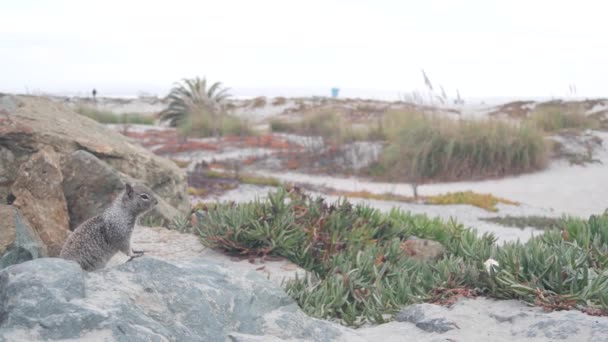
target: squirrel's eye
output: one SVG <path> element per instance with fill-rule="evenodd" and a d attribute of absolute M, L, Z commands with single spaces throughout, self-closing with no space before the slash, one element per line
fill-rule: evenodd
<path fill-rule="evenodd" d="M 146 194 L 141 194 L 140 197 L 145 200 L 149 200 L 149 196 Z"/>

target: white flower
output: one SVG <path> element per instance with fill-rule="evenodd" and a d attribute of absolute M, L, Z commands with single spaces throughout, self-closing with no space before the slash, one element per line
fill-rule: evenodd
<path fill-rule="evenodd" d="M 484 263 L 485 266 L 488 273 L 489 273 L 497 267 L 499 266 L 499 263 L 495 260 L 491 258 L 488 258 Z"/>

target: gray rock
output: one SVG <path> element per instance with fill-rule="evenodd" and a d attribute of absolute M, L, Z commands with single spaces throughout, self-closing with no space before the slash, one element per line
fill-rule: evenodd
<path fill-rule="evenodd" d="M 396 321 L 400 322 L 404 322 L 417 323 L 425 318 L 425 313 L 423 305 L 419 305 L 415 304 L 416 305 L 411 305 L 403 309 L 399 312 L 395 318 Z"/>
<path fill-rule="evenodd" d="M 423 320 L 415 323 L 416 327 L 427 332 L 431 332 L 444 333 L 450 330 L 454 329 L 458 327 L 455 323 L 444 318 L 433 319 Z"/>
<path fill-rule="evenodd" d="M 552 339 L 559 339 L 561 340 L 566 339 L 569 337 L 578 335 L 580 332 L 578 325 L 575 320 L 565 320 L 547 319 L 533 324 L 527 329 L 526 334 L 527 337 L 532 337 L 543 336 Z"/>
<path fill-rule="evenodd" d="M 0 95 L 0 147 L 10 150 L 19 164 L 27 160 L 29 156 L 49 145 L 62 159 L 79 150 L 87 151 L 106 163 L 112 168 L 123 174 L 138 180 L 173 207 L 183 212 L 189 211 L 190 204 L 187 192 L 186 174 L 171 161 L 157 156 L 140 146 L 131 143 L 129 139 L 93 120 L 78 114 L 64 104 L 47 97 Z"/>
<path fill-rule="evenodd" d="M 583 336 L 589 336 L 588 341 L 608 341 L 608 320 L 604 317 L 596 317 L 588 316 L 589 320 L 581 319 L 584 317 L 578 312 L 572 312 L 564 311 L 562 312 L 554 312 L 545 316 L 535 322 L 531 322 L 525 330 L 514 332 L 514 336 L 523 337 L 538 337 L 550 340 L 585 340 Z"/>
<path fill-rule="evenodd" d="M 280 342 L 285 340 L 283 339 L 277 338 L 275 337 L 263 336 L 244 334 L 236 333 L 232 333 L 228 335 L 228 341 L 233 342 Z M 302 341 L 300 340 L 290 340 L 293 341 Z"/>
<path fill-rule="evenodd" d="M 125 183 L 137 184 L 152 191 L 141 182 L 119 172 L 89 152 L 82 150 L 77 150 L 63 160 L 62 171 L 64 176 L 63 189 L 67 202 L 70 219 L 70 229 L 74 230 L 78 225 L 91 217 L 99 214 L 110 205 L 113 200 L 124 188 Z M 158 223 L 167 226 L 179 212 L 157 195 L 159 204 L 145 216 Z"/>
<path fill-rule="evenodd" d="M 104 319 L 107 314 L 97 310 L 80 306 L 74 302 L 85 297 L 85 289 L 82 272 L 77 264 L 58 259 L 42 258 L 9 267 L 0 272 L 0 312 L 4 312 L 0 330 L 0 335 L 6 334 L 3 327 L 18 327 L 22 329 L 32 329 L 41 331 L 40 338 L 44 339 L 75 338 L 79 336 L 81 330 L 91 330 Z"/>
<path fill-rule="evenodd" d="M 106 339 L 118 341 L 279 341 L 287 339 L 309 341 L 363 341 L 352 331 L 332 323 L 307 317 L 281 289 L 254 272 L 243 274 L 200 259 L 178 264 L 148 257 L 142 257 L 116 267 L 85 274 L 75 263 L 53 258 L 38 259 L 9 267 L 0 272 L 0 335 L 10 340 L 17 337 L 32 341 L 71 339 Z"/>
<path fill-rule="evenodd" d="M 328 322 L 307 317 L 277 284 L 266 280 L 267 275 L 257 270 L 258 265 L 239 264 L 192 249 L 203 258 L 191 259 L 184 254 L 174 255 L 171 262 L 146 257 L 96 272 L 84 273 L 73 263 L 58 259 L 39 259 L 8 267 L 0 271 L 0 341 L 82 340 L 87 341 L 235 341 L 243 342 L 276 341 L 378 341 L 387 342 L 418 341 L 436 342 L 449 340 L 462 341 L 608 341 L 608 317 L 592 317 L 577 311 L 547 312 L 514 300 L 462 299 L 449 308 L 431 304 L 416 304 L 404 308 L 394 322 L 353 330 Z M 157 239 L 175 247 L 185 246 L 185 239 L 166 239 L 171 235 L 188 236 L 163 229 L 142 228 L 141 238 L 150 239 L 151 230 L 161 232 Z M 170 251 L 157 251 L 157 257 L 169 257 Z M 151 250 L 163 248 L 161 243 Z"/>
<path fill-rule="evenodd" d="M 420 238 L 413 236 L 406 240 L 401 243 L 401 248 L 405 254 L 409 256 L 414 259 L 422 261 L 431 261 L 440 259 L 445 253 L 446 249 L 441 243 L 432 240 Z"/>
<path fill-rule="evenodd" d="M 5 205 L 0 205 L 0 269 L 15 264 L 41 257 L 46 255 L 46 249 L 44 244 L 37 234 L 29 225 L 29 224 L 16 207 Z"/>
<path fill-rule="evenodd" d="M 399 322 L 409 322 L 414 324 L 418 328 L 426 332 L 432 332 L 443 333 L 458 327 L 454 322 L 442 317 L 434 317 L 443 314 L 443 311 L 441 307 L 437 307 L 430 304 L 414 304 L 416 305 L 411 305 L 405 308 L 396 316 L 395 320 Z M 428 315 L 435 316 L 432 318 L 427 318 Z"/>
<path fill-rule="evenodd" d="M 407 336 L 408 340 L 429 342 L 450 340 L 461 341 L 498 341 L 502 342 L 517 341 L 599 341 L 608 342 L 608 317 L 589 316 L 577 310 L 546 312 L 541 308 L 531 306 L 515 300 L 495 300 L 481 297 L 474 299 L 462 298 L 450 307 L 446 307 L 432 304 L 417 304 L 406 307 L 396 316 L 396 322 L 357 330 L 359 335 L 371 341 L 396 342 L 404 340 L 403 336 Z"/>
<path fill-rule="evenodd" d="M 63 176 L 61 172 L 59 156 L 51 147 L 46 146 L 32 156 L 19 167 L 18 174 L 11 188 L 11 192 L 16 198 L 13 205 L 19 209 L 46 246 L 49 256 L 58 256 L 62 246 L 69 233 L 68 227 L 69 221 L 67 206 L 62 187 Z"/>
<path fill-rule="evenodd" d="M 489 316 L 495 319 L 496 319 L 497 322 L 502 323 L 506 322 L 513 323 L 518 319 L 525 318 L 529 315 L 523 312 L 519 312 L 517 313 L 510 313 L 506 314 L 496 313 L 490 313 Z"/>
<path fill-rule="evenodd" d="M 63 183 L 63 189 L 68 207 L 70 223 L 70 229 L 73 230 L 81 223 L 90 218 L 101 213 L 113 200 L 117 194 L 121 192 L 124 186 L 117 171 L 87 151 L 79 150 L 74 152 L 62 161 L 62 171 L 64 176 Z"/>

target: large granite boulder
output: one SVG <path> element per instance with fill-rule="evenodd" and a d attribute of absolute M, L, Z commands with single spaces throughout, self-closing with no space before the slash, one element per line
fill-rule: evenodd
<path fill-rule="evenodd" d="M 18 208 L 40 237 L 47 247 L 49 256 L 58 256 L 64 241 L 68 235 L 69 218 L 67 206 L 62 187 L 63 179 L 58 155 L 50 147 L 46 146 L 31 156 L 29 160 L 20 165 L 16 179 L 11 187 L 11 192 L 15 199 L 13 205 Z"/>
<path fill-rule="evenodd" d="M 151 341 L 277 341 L 290 340 L 313 341 L 364 341 L 353 331 L 333 323 L 311 318 L 302 313 L 296 304 L 277 286 L 255 272 L 242 273 L 207 261 L 194 260 L 180 264 L 147 257 L 143 257 L 116 267 L 85 274 L 77 264 L 60 259 L 48 258 L 38 259 L 9 267 L 0 272 L 0 341 L 26 340 L 31 341 L 66 340 Z"/>
<path fill-rule="evenodd" d="M 46 247 L 34 229 L 32 229 L 27 221 L 21 214 L 17 208 L 13 206 L 0 204 L 0 269 L 15 264 L 48 255 L 47 254 Z"/>
<path fill-rule="evenodd" d="M 3 157 L 7 152 L 0 153 L 0 158 L 11 158 L 17 166 L 27 160 L 30 155 L 40 150 L 45 146 L 50 146 L 61 156 L 62 160 L 71 158 L 73 152 L 80 150 L 86 151 L 108 164 L 112 168 L 123 174 L 140 181 L 168 203 L 180 211 L 188 211 L 190 205 L 186 190 L 187 186 L 185 172 L 181 170 L 171 161 L 157 156 L 142 147 L 132 143 L 124 136 L 87 117 L 78 114 L 64 104 L 44 97 L 30 96 L 17 96 L 0 94 L 0 151 L 4 149 L 10 151 L 11 156 Z"/>
<path fill-rule="evenodd" d="M 190 204 L 187 195 L 186 174 L 173 163 L 129 142 L 127 138 L 97 122 L 76 113 L 62 103 L 44 97 L 0 95 L 0 203 L 9 203 L 17 207 L 44 243 L 49 256 L 57 256 L 69 232 L 85 220 L 100 213 L 124 187 L 124 183 L 128 182 L 145 186 L 157 195 L 160 203 L 149 215 L 154 216 L 154 221 L 167 223 L 176 215 L 188 213 Z"/>

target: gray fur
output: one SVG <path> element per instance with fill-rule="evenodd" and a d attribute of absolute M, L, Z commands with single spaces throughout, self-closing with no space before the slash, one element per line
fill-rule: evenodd
<path fill-rule="evenodd" d="M 65 242 L 60 254 L 61 258 L 76 261 L 85 271 L 91 271 L 103 268 L 110 259 L 119 251 L 129 256 L 134 256 L 130 245 L 131 235 L 138 215 L 148 210 L 158 203 L 154 196 L 143 187 L 126 184 L 126 188 L 101 215 L 94 216 L 81 224 L 72 232 Z"/>

